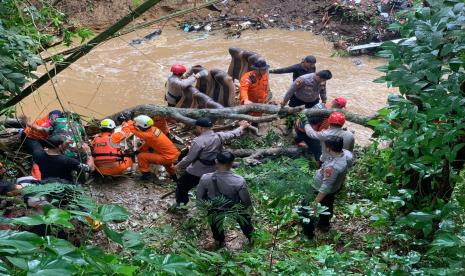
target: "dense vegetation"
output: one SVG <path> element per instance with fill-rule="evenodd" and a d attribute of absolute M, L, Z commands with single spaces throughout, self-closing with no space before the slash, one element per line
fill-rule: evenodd
<path fill-rule="evenodd" d="M 124 208 L 116 205 L 98 205 L 80 187 L 65 191 L 71 198 L 65 206 L 60 198 L 41 215 L 33 215 L 12 219 L 3 219 L 0 223 L 16 225 L 22 230 L 35 225 L 44 225 L 51 230 L 49 236 L 41 237 L 25 231 L 0 230 L 0 274 L 11 275 L 126 275 L 207 274 L 245 275 L 250 273 L 333 275 L 349 274 L 390 275 L 418 274 L 435 275 L 456 275 L 465 273 L 465 182 L 463 176 L 464 153 L 465 55 L 465 9 L 463 0 L 435 0 L 411 11 L 404 22 L 393 24 L 392 28 L 399 30 L 406 38 L 417 37 L 398 44 L 386 43 L 379 54 L 388 59 L 388 64 L 379 69 L 386 73 L 379 81 L 398 88 L 403 96 L 396 104 L 379 111 L 379 118 L 370 122 L 375 127 L 377 136 L 372 145 L 357 152 L 357 160 L 337 201 L 334 228 L 329 234 L 319 233 L 313 241 L 306 240 L 301 233 L 295 209 L 306 196 L 315 168 L 304 158 L 295 159 L 283 158 L 267 161 L 254 168 L 241 167 L 237 171 L 247 179 L 255 202 L 255 244 L 234 252 L 228 250 L 205 251 L 202 244 L 208 229 L 204 216 L 193 214 L 172 219 L 160 218 L 160 223 L 139 233 L 129 230 L 117 231 L 115 227 L 117 222 L 127 219 L 128 213 Z M 3 21 L 0 35 L 1 59 L 9 62 L 5 68 L 15 71 L 1 75 L 3 94 L 17 92 L 32 68 L 23 61 L 36 59 L 37 40 Z M 111 252 L 95 245 L 90 221 L 101 220 L 105 237 L 120 245 L 121 251 Z M 49 185 L 22 191 L 57 195 L 65 188 L 58 184 Z M 80 229 L 79 237 L 80 245 L 74 244 L 61 237 L 74 233 L 73 229 Z M 270 134 L 254 147 L 265 147 L 278 138 Z M 236 142 L 235 146 L 250 146 L 251 141 L 244 140 Z M 30 42 L 26 48 L 18 47 L 17 40 Z M 389 142 L 389 147 L 382 149 L 377 144 L 383 140 Z M 226 223 L 228 231 L 237 226 L 233 223 Z M 203 212 L 201 206 L 189 212 Z M 14 73 L 22 73 L 20 82 L 19 75 L 7 75 Z M 18 60 L 12 57 L 26 58 Z"/>
<path fill-rule="evenodd" d="M 69 46 L 77 36 L 83 41 L 91 36 L 92 32 L 86 28 L 79 28 L 74 26 L 67 21 L 66 15 L 55 9 L 49 1 L 34 1 L 36 5 L 32 5 L 30 1 L 16 0 L 4 0 L 0 2 L 0 105 L 2 105 L 10 98 L 15 95 L 20 93 L 25 83 L 37 77 L 32 72 L 36 70 L 38 66 L 44 64 L 40 54 L 47 49 L 60 43 Z"/>

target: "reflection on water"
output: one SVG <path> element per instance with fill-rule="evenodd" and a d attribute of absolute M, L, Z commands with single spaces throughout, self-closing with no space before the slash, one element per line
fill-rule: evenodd
<path fill-rule="evenodd" d="M 374 68 L 383 64 L 383 60 L 366 57 L 362 57 L 360 66 L 351 58 L 330 57 L 332 53 L 332 46 L 321 37 L 305 32 L 271 29 L 243 33 L 240 39 L 229 40 L 224 38 L 222 34 L 210 35 L 206 38 L 197 34 L 188 34 L 175 30 L 164 30 L 163 34 L 139 45 L 131 46 L 127 43 L 132 39 L 145 36 L 145 32 L 132 33 L 109 41 L 98 47 L 54 78 L 55 86 L 65 108 L 82 114 L 100 118 L 131 106 L 147 103 L 164 104 L 165 81 L 169 75 L 170 66 L 175 62 L 191 66 L 199 64 L 211 69 L 216 68 L 227 71 L 230 60 L 228 47 L 238 47 L 258 52 L 267 59 L 272 68 L 291 65 L 300 61 L 302 57 L 310 54 L 317 57 L 317 70 L 328 69 L 333 72 L 333 79 L 327 82 L 328 94 L 328 101 L 338 96 L 346 97 L 348 101 L 348 109 L 356 113 L 368 115 L 380 108 L 386 103 L 386 96 L 391 91 L 383 85 L 371 82 L 381 75 Z M 19 112 L 35 117 L 59 105 L 50 82 L 32 96 L 26 99 L 19 107 Z M 270 84 L 275 100 L 279 101 L 290 84 L 293 76 L 289 75 L 271 75 Z M 355 130 L 357 142 L 364 145 L 367 141 L 371 131 L 362 127 L 348 124 L 350 128 Z"/>

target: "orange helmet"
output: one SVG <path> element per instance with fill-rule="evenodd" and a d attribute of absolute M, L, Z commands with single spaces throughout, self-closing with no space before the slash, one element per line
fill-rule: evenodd
<path fill-rule="evenodd" d="M 345 124 L 345 117 L 344 113 L 340 112 L 335 112 L 331 113 L 328 119 L 329 124 L 334 124 L 342 126 Z"/>
<path fill-rule="evenodd" d="M 171 72 L 178 75 L 183 74 L 187 71 L 186 67 L 182 65 L 178 64 L 175 64 L 171 66 Z"/>

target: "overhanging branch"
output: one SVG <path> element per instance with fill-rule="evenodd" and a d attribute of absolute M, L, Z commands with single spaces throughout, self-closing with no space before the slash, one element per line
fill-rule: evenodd
<path fill-rule="evenodd" d="M 118 21 L 110 27 L 92 39 L 87 43 L 81 46 L 80 50 L 73 53 L 62 62 L 58 63 L 50 70 L 27 87 L 19 94 L 10 99 L 9 101 L 2 105 L 1 110 L 3 110 L 18 103 L 46 83 L 56 75 L 70 66 L 74 62 L 91 51 L 96 46 L 105 41 L 142 14 L 152 7 L 162 1 L 160 0 L 147 0 L 139 6 L 133 11 Z"/>

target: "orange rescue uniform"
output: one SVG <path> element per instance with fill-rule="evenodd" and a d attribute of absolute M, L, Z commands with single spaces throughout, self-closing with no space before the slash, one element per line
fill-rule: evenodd
<path fill-rule="evenodd" d="M 27 138 L 39 140 L 47 139 L 49 135 L 48 132 L 40 131 L 35 130 L 30 127 L 27 127 L 24 132 L 25 132 Z M 50 128 L 51 127 L 49 117 L 47 114 L 46 116 L 45 116 L 34 121 L 34 124 L 38 126 L 46 128 Z"/>
<path fill-rule="evenodd" d="M 92 141 L 94 161 L 97 169 L 102 175 L 121 175 L 126 170 L 131 167 L 133 163 L 131 158 L 127 156 L 123 156 L 121 148 L 120 143 L 130 136 L 131 132 L 129 127 L 123 125 L 122 131 L 114 133 L 106 132 L 100 134 Z"/>
<path fill-rule="evenodd" d="M 139 170 L 144 173 L 150 171 L 149 164 L 158 164 L 164 166 L 169 174 L 172 175 L 176 174 L 174 165 L 180 154 L 180 152 L 169 138 L 159 129 L 153 126 L 149 129 L 145 131 L 141 131 L 135 127 L 133 122 L 129 122 L 130 129 L 136 136 L 144 141 L 144 144 L 139 149 L 138 160 Z M 153 149 L 153 153 L 149 152 L 149 149 Z"/>
<path fill-rule="evenodd" d="M 249 71 L 243 75 L 240 81 L 240 100 L 242 105 L 247 100 L 251 101 L 255 103 L 264 103 L 268 96 L 268 78 L 267 74 L 263 74 L 259 79 L 254 71 Z"/>

